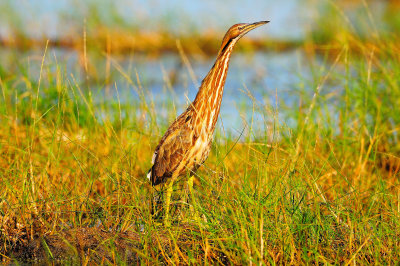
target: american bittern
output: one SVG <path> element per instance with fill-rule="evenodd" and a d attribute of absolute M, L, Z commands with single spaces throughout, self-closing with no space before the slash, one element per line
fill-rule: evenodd
<path fill-rule="evenodd" d="M 207 158 L 210 150 L 214 131 L 220 110 L 221 102 L 231 54 L 234 47 L 238 40 L 247 33 L 257 27 L 269 22 L 268 20 L 249 24 L 243 23 L 233 25 L 227 32 L 224 37 L 215 63 L 207 75 L 202 82 L 195 99 L 180 116 L 178 116 L 165 133 L 155 150 L 152 160 L 153 166 L 149 171 L 147 176 L 150 180 L 153 186 L 168 182 L 168 186 L 165 203 L 165 213 L 164 222 L 168 224 L 169 207 L 173 183 L 178 177 L 189 173 L 191 177 L 188 182 L 190 191 L 192 190 L 193 178 L 192 174 Z"/>

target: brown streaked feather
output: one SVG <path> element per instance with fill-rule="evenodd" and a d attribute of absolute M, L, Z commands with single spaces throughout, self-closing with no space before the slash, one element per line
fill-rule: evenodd
<path fill-rule="evenodd" d="M 153 186 L 164 182 L 172 176 L 172 180 L 188 171 L 195 171 L 207 158 L 211 148 L 212 137 L 216 124 L 220 110 L 221 102 L 231 54 L 236 42 L 245 34 L 256 27 L 268 23 L 265 21 L 249 24 L 243 23 L 234 25 L 228 30 L 223 39 L 216 61 L 210 71 L 203 80 L 195 99 L 184 113 L 183 113 L 172 123 L 156 148 L 152 161 L 153 165 L 148 174 L 148 178 L 150 179 Z"/>
<path fill-rule="evenodd" d="M 171 177 L 178 166 L 185 158 L 185 156 L 193 145 L 194 141 L 197 139 L 193 131 L 193 128 L 191 122 L 191 112 L 185 112 L 174 121 L 165 134 L 156 148 L 153 165 L 151 169 L 151 184 L 156 185 L 165 182 L 165 178 Z"/>

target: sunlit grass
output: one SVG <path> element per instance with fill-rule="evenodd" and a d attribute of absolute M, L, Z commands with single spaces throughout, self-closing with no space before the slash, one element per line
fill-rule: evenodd
<path fill-rule="evenodd" d="M 399 262 L 400 190 L 399 186 L 400 154 L 399 132 L 400 126 L 400 54 L 394 40 L 376 45 L 368 44 L 350 32 L 352 36 L 319 57 L 314 50 L 306 45 L 311 67 L 311 78 L 305 78 L 292 91 L 298 95 L 298 103 L 289 107 L 281 100 L 274 106 L 255 100 L 241 112 L 261 115 L 264 119 L 264 130 L 255 130 L 254 121 L 245 119 L 245 129 L 240 137 L 219 125 L 210 157 L 196 174 L 194 195 L 198 217 L 194 217 L 187 203 L 175 197 L 180 203 L 170 228 L 165 228 L 150 216 L 151 187 L 145 175 L 150 166 L 152 153 L 160 138 L 176 114 L 175 102 L 166 101 L 164 108 L 168 115 L 162 114 L 151 98 L 143 96 L 151 93 L 141 81 L 141 74 L 131 67 L 120 66 L 111 54 L 93 51 L 82 58 L 71 73 L 62 58 L 58 58 L 48 49 L 42 49 L 41 54 L 28 60 L 15 60 L 11 67 L 0 66 L 0 166 L 1 200 L 0 204 L 1 253 L 4 261 L 29 261 L 40 255 L 40 259 L 78 262 L 117 263 L 139 261 L 151 263 L 221 263 L 244 264 L 258 263 L 273 264 L 325 263 L 338 264 L 395 263 Z M 109 80 L 120 78 L 138 97 L 126 102 L 116 83 Z M 94 87 L 107 88 L 111 97 L 94 91 Z M 161 122 L 156 118 L 162 115 L 170 119 Z M 106 79 L 101 76 L 108 71 L 113 74 Z M 177 185 L 176 196 L 183 193 Z M 92 56 L 101 59 L 92 64 Z M 252 88 L 242 88 L 250 94 Z"/>

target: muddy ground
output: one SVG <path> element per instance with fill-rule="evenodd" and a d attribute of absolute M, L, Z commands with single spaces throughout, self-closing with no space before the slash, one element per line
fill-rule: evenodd
<path fill-rule="evenodd" d="M 187 258 L 186 254 L 188 250 L 198 250 L 193 254 L 199 259 L 204 256 L 202 249 L 199 245 L 202 239 L 193 239 L 194 235 L 191 227 L 186 225 L 182 225 L 177 228 L 169 230 L 179 230 L 179 238 L 175 239 L 170 237 L 173 235 L 177 236 L 176 232 L 172 233 L 166 229 L 155 230 L 151 232 L 143 233 L 131 231 L 121 232 L 110 232 L 96 227 L 90 228 L 78 228 L 66 230 L 53 234 L 37 236 L 32 239 L 28 239 L 27 235 L 14 238 L 3 235 L 0 242 L 3 262 L 34 263 L 77 263 L 81 264 L 90 263 L 115 263 L 124 262 L 129 264 L 143 262 L 184 262 Z M 214 254 L 212 251 L 206 256 L 210 259 L 222 262 L 224 256 L 221 254 Z M 182 258 L 177 257 L 177 249 L 182 251 Z"/>

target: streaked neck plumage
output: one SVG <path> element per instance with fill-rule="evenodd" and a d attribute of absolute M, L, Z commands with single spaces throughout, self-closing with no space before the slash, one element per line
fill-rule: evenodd
<path fill-rule="evenodd" d="M 215 63 L 207 75 L 203 80 L 195 99 L 192 104 L 197 117 L 196 124 L 200 124 L 210 130 L 214 130 L 220 110 L 224 87 L 225 82 L 229 66 L 230 57 L 237 40 L 233 39 L 224 47 L 220 50 Z"/>

